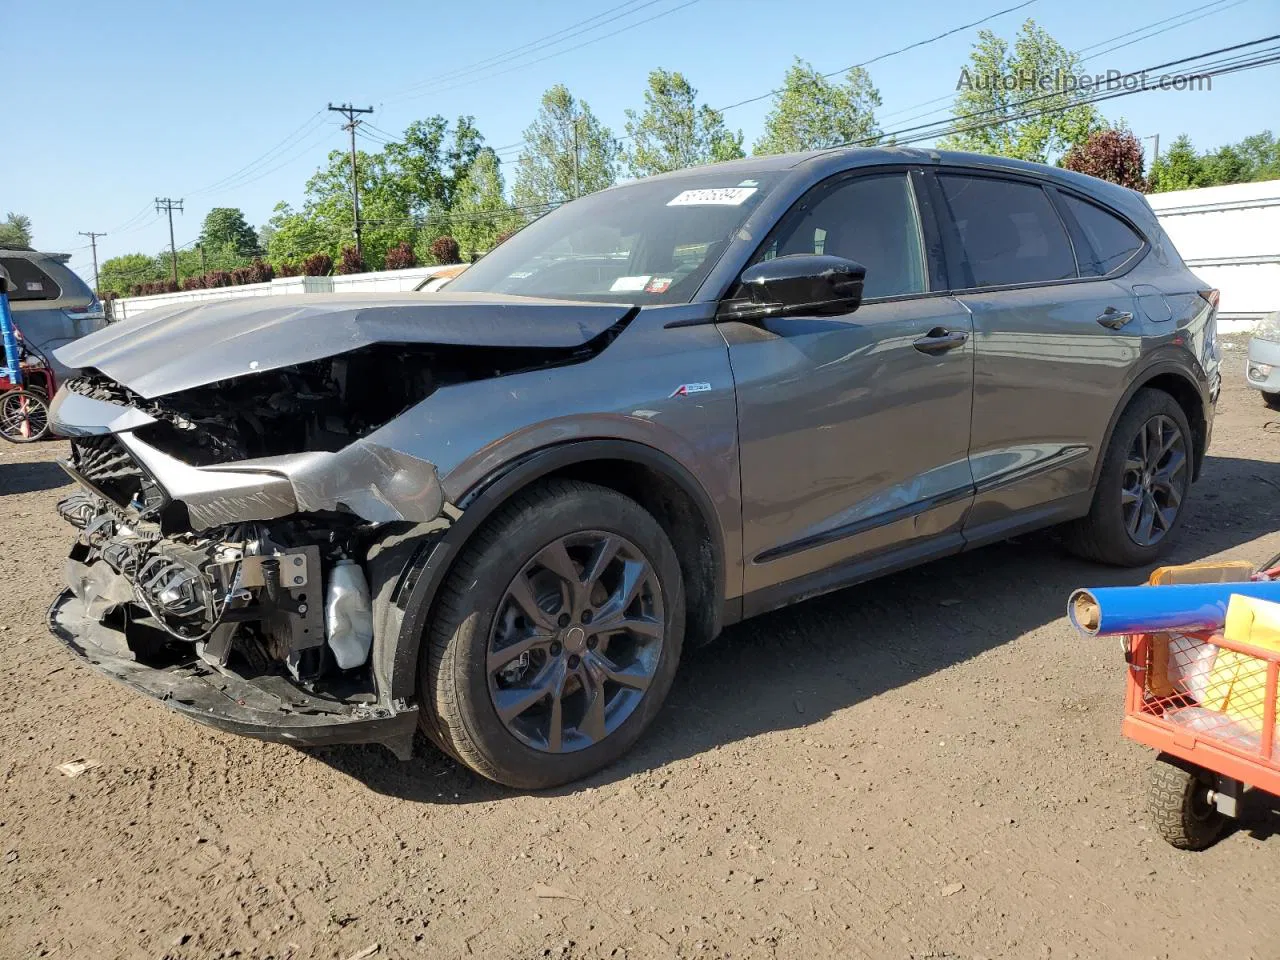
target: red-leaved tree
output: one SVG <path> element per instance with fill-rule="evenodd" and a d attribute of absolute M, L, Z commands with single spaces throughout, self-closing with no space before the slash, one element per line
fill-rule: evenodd
<path fill-rule="evenodd" d="M 328 276 L 333 268 L 333 261 L 330 255 L 322 252 L 311 255 L 303 261 L 302 268 L 304 276 Z"/>
<path fill-rule="evenodd" d="M 1110 129 L 1094 133 L 1085 142 L 1074 147 L 1063 158 L 1062 164 L 1064 168 L 1096 177 L 1136 190 L 1144 190 L 1145 182 L 1143 175 L 1143 152 L 1140 140 L 1131 131 Z"/>
<path fill-rule="evenodd" d="M 430 252 L 433 259 L 439 264 L 456 264 L 461 262 L 460 248 L 456 239 L 448 235 L 444 235 L 437 238 L 431 243 Z"/>
<path fill-rule="evenodd" d="M 390 248 L 386 252 L 384 260 L 384 269 L 391 270 L 409 269 L 417 266 L 417 259 L 411 244 L 406 241 L 402 242 Z"/>
<path fill-rule="evenodd" d="M 343 275 L 363 273 L 368 271 L 362 254 L 353 247 L 343 246 L 341 253 L 341 259 L 336 272 Z"/>

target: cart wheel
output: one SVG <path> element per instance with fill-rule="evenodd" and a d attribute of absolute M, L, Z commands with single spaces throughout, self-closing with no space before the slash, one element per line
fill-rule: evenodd
<path fill-rule="evenodd" d="M 1213 778 L 1207 771 L 1166 754 L 1161 754 L 1153 766 L 1148 798 L 1150 815 L 1158 832 L 1171 846 L 1186 850 L 1203 850 L 1213 845 L 1222 834 L 1227 819 L 1208 798 L 1213 785 Z"/>
<path fill-rule="evenodd" d="M 0 395 L 0 435 L 11 442 L 20 443 L 32 442 L 43 438 L 49 431 L 48 405 L 45 399 L 37 393 L 23 388 L 14 388 Z"/>

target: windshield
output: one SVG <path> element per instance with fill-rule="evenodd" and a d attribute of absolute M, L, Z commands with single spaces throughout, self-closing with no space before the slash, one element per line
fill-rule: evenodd
<path fill-rule="evenodd" d="M 450 284 L 450 291 L 481 292 L 568 299 L 584 299 L 645 305 L 689 302 L 742 223 L 781 177 L 780 172 L 756 172 L 748 176 L 710 171 L 687 176 L 640 182 L 600 192 L 564 205 L 537 220 L 491 252 Z"/>

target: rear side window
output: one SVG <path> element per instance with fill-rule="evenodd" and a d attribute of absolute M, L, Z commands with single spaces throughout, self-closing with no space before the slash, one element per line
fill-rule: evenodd
<path fill-rule="evenodd" d="M 937 177 L 952 218 L 959 232 L 965 264 L 972 286 L 982 287 L 1046 282 L 1077 277 L 1076 261 L 1066 230 L 1044 190 L 1037 185 L 988 177 L 942 174 Z"/>
<path fill-rule="evenodd" d="M 8 295 L 11 301 L 54 300 L 58 299 L 61 292 L 56 282 L 32 262 L 24 258 L 1 258 L 0 262 L 8 272 L 16 289 Z"/>
<path fill-rule="evenodd" d="M 755 259 L 759 261 L 794 254 L 826 254 L 853 260 L 867 267 L 863 295 L 867 299 L 924 293 L 926 286 L 920 227 L 911 187 L 905 174 L 860 176 L 832 185 L 820 185 L 788 212 L 770 240 Z"/>
<path fill-rule="evenodd" d="M 1091 203 L 1067 194 L 1061 194 L 1064 203 L 1079 224 L 1093 252 L 1079 251 L 1079 265 L 1082 276 L 1104 276 L 1121 266 L 1140 249 L 1144 241 L 1124 222 L 1114 215 Z"/>

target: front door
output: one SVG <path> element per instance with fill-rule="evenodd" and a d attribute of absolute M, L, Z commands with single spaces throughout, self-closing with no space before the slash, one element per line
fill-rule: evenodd
<path fill-rule="evenodd" d="M 904 171 L 850 176 L 815 187 L 782 220 L 755 258 L 822 252 L 855 260 L 867 267 L 863 306 L 843 317 L 787 317 L 758 325 L 724 323 L 738 396 L 745 554 L 744 593 L 758 593 L 749 614 L 811 591 L 835 587 L 860 573 L 963 546 L 959 530 L 973 495 L 968 453 L 973 374 L 970 313 L 951 296 L 931 293 L 930 265 L 913 178 Z"/>

